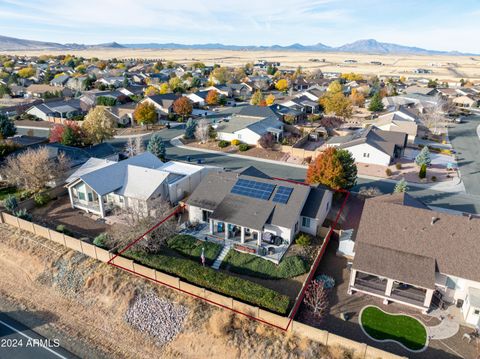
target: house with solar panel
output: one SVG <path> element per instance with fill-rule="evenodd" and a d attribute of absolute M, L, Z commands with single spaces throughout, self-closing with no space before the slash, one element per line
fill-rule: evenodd
<path fill-rule="evenodd" d="M 190 223 L 197 223 L 204 226 L 203 236 L 223 240 L 231 245 L 236 249 L 258 255 L 278 263 L 283 255 L 299 232 L 303 232 L 316 235 L 323 223 L 331 207 L 332 199 L 332 192 L 324 187 L 317 187 L 274 179 L 252 167 L 240 171 L 219 173 L 206 176 L 189 197 L 186 202 Z"/>

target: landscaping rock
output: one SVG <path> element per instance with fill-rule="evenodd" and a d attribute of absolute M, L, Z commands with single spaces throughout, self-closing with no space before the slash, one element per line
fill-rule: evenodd
<path fill-rule="evenodd" d="M 136 297 L 128 309 L 125 314 L 125 321 L 137 329 L 152 336 L 158 345 L 164 345 L 170 341 L 182 330 L 184 322 L 188 312 L 185 306 L 175 304 L 165 299 L 157 298 L 159 297 L 151 292 Z"/>

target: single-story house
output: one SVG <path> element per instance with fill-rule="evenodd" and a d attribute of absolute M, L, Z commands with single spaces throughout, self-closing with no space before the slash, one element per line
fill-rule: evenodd
<path fill-rule="evenodd" d="M 141 154 L 119 162 L 95 158 L 91 158 L 66 180 L 66 185 L 68 189 L 72 208 L 78 208 L 98 215 L 103 218 L 115 207 L 130 208 L 141 211 L 150 211 L 152 200 L 161 199 L 175 204 L 193 191 L 203 178 L 211 171 L 218 172 L 222 169 L 215 167 L 208 167 L 178 162 L 170 162 L 164 163 L 148 151 Z"/>
<path fill-rule="evenodd" d="M 348 150 L 352 155 L 356 162 L 387 166 L 393 163 L 394 159 L 402 157 L 407 143 L 407 133 L 390 131 L 384 131 L 379 129 L 374 126 L 371 126 L 365 129 L 362 129 L 350 135 L 344 136 L 332 137 L 326 144 L 328 148 L 332 146 Z"/>
<path fill-rule="evenodd" d="M 166 116 L 173 113 L 173 104 L 175 100 L 179 98 L 179 95 L 172 93 L 162 94 L 152 96 L 148 96 L 143 99 L 140 103 L 148 102 L 153 104 L 157 110 L 158 116 Z"/>
<path fill-rule="evenodd" d="M 70 100 L 66 100 L 47 102 L 35 105 L 29 108 L 26 112 L 28 114 L 33 115 L 45 121 L 52 119 L 58 118 L 63 119 L 69 119 L 75 116 L 85 114 L 81 107 L 80 101 L 77 99 L 72 99 Z"/>
<path fill-rule="evenodd" d="M 404 91 L 405 91 L 406 94 L 414 94 L 427 95 L 431 96 L 436 94 L 438 91 L 434 88 L 424 87 L 413 85 L 412 86 L 406 87 Z"/>
<path fill-rule="evenodd" d="M 207 175 L 186 201 L 190 223 L 208 223 L 208 234 L 219 239 L 233 242 L 250 252 L 262 255 L 266 254 L 266 249 L 281 254 L 276 259 L 277 263 L 285 251 L 300 231 L 316 235 L 323 223 L 330 209 L 333 195 L 329 189 L 273 179 L 254 167 L 250 167 L 236 172 L 226 172 Z M 275 242 L 271 241 L 272 236 L 280 240 Z"/>
<path fill-rule="evenodd" d="M 478 100 L 473 98 L 470 96 L 469 96 L 463 95 L 465 96 L 460 96 L 453 99 L 453 101 L 452 101 L 455 106 L 463 108 L 468 108 L 477 107 L 478 105 Z"/>
<path fill-rule="evenodd" d="M 58 94 L 58 97 L 67 96 L 72 96 L 73 94 L 71 90 L 60 86 L 53 86 L 45 84 L 31 84 L 26 88 L 26 92 L 27 96 L 32 97 L 42 97 L 47 94 L 56 95 Z"/>
<path fill-rule="evenodd" d="M 355 252 L 348 289 L 349 293 L 359 292 L 382 298 L 385 303 L 394 302 L 419 309 L 425 312 L 436 307 L 440 298 L 447 303 L 454 303 L 461 309 L 465 322 L 473 326 L 480 326 L 480 256 L 480 242 L 478 238 L 480 231 L 480 219 L 469 216 L 433 211 L 416 199 L 405 193 L 400 193 L 366 199 L 355 241 Z"/>
<path fill-rule="evenodd" d="M 279 116 L 273 110 L 268 107 L 252 106 L 243 106 L 237 111 L 213 126 L 217 133 L 217 139 L 222 140 L 231 141 L 237 139 L 244 143 L 255 145 L 262 136 L 267 133 L 271 133 L 278 140 L 282 137 L 284 124 L 279 120 Z"/>
<path fill-rule="evenodd" d="M 192 103 L 194 107 L 202 107 L 206 105 L 206 104 L 205 100 L 207 96 L 209 91 L 197 91 L 199 92 L 184 94 L 183 96 L 187 97 Z"/>
<path fill-rule="evenodd" d="M 418 133 L 418 127 L 421 122 L 420 117 L 412 110 L 408 109 L 404 107 L 400 107 L 395 110 L 379 116 L 377 119 L 367 122 L 368 124 L 373 125 L 381 130 L 407 133 L 409 140 L 414 140 Z"/>

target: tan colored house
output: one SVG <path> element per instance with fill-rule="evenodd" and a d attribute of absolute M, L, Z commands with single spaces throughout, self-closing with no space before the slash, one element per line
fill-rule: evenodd
<path fill-rule="evenodd" d="M 401 107 L 394 111 L 385 114 L 380 116 L 374 120 L 365 122 L 366 125 L 372 125 L 384 131 L 402 132 L 408 134 L 408 140 L 414 140 L 418 133 L 418 127 L 421 122 L 420 117 L 415 113 L 411 110 Z"/>
<path fill-rule="evenodd" d="M 478 100 L 472 98 L 468 96 L 460 96 L 453 99 L 453 104 L 458 107 L 467 108 L 477 107 L 478 105 Z"/>

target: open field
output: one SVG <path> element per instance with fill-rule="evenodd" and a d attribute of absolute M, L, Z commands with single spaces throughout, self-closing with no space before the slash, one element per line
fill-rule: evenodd
<path fill-rule="evenodd" d="M 208 65 L 216 63 L 223 65 L 237 66 L 263 59 L 271 61 L 277 61 L 281 63 L 281 68 L 293 69 L 300 65 L 306 69 L 320 69 L 325 72 L 356 72 L 364 74 L 372 74 L 388 76 L 404 76 L 408 78 L 435 78 L 454 81 L 463 78 L 480 79 L 480 57 L 464 56 L 418 55 L 387 55 L 317 52 L 271 51 L 249 51 L 180 49 L 176 50 L 140 49 L 98 49 L 96 50 L 68 51 L 68 53 L 86 57 L 97 57 L 103 59 L 114 58 L 138 58 L 171 60 L 181 63 L 189 63 L 197 61 L 201 61 Z M 64 54 L 60 51 L 11 51 L 2 53 L 21 55 Z M 422 68 L 432 70 L 432 74 L 414 74 L 413 69 Z M 348 59 L 356 60 L 358 63 L 350 64 L 343 63 Z M 379 61 L 384 65 L 376 65 L 369 63 L 373 61 Z M 317 59 L 324 62 L 313 62 L 308 59 Z"/>

